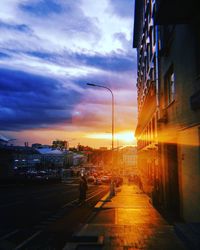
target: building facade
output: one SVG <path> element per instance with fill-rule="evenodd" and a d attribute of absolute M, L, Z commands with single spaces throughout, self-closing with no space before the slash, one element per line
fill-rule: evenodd
<path fill-rule="evenodd" d="M 41 163 L 41 155 L 34 149 L 29 147 L 15 146 L 0 145 L 0 164 L 1 162 L 0 171 L 0 178 L 4 179 L 11 178 L 17 173 L 23 172 L 36 168 L 37 165 Z"/>
<path fill-rule="evenodd" d="M 135 0 L 135 7 L 134 40 L 134 47 L 137 48 L 138 62 L 138 76 L 137 80 L 138 96 L 138 122 L 136 132 L 136 136 L 138 140 L 138 164 L 145 191 L 151 195 L 155 204 L 163 207 L 176 216 L 182 218 L 186 221 L 200 221 L 200 104 L 200 22 L 197 11 L 197 1 L 193 0 L 189 4 L 185 1 L 143 0 Z"/>
<path fill-rule="evenodd" d="M 121 166 L 121 174 L 123 174 L 123 176 L 131 176 L 136 175 L 138 174 L 137 167 L 137 150 L 136 146 L 125 146 L 127 147 L 122 147 L 119 151 L 120 156 L 119 161 L 119 165 L 121 162 L 120 168 Z"/>
<path fill-rule="evenodd" d="M 73 165 L 73 153 L 69 151 L 65 150 L 61 150 L 50 148 L 38 148 L 36 149 L 41 155 L 41 165 L 44 169 L 49 168 L 54 168 L 59 169 L 64 168 L 68 168 Z"/>

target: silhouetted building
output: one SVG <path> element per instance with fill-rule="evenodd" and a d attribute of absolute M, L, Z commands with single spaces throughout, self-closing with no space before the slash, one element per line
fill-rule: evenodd
<path fill-rule="evenodd" d="M 22 171 L 26 171 L 30 169 L 35 168 L 37 164 L 40 164 L 41 158 L 40 154 L 34 149 L 29 147 L 15 146 L 10 146 L 0 145 L 0 179 L 2 178 L 3 179 L 12 177 L 16 172 Z"/>
<path fill-rule="evenodd" d="M 43 167 L 44 168 L 64 168 L 69 167 L 73 165 L 73 153 L 69 151 L 65 150 L 54 149 L 50 148 L 38 148 L 36 149 L 41 155 L 41 164 Z"/>
<path fill-rule="evenodd" d="M 38 148 L 42 147 L 42 144 L 38 143 L 34 143 L 33 145 L 32 143 L 32 148 Z"/>
<path fill-rule="evenodd" d="M 200 28 L 200 21 L 197 4 L 197 0 L 187 1 L 176 0 L 172 1 L 156 0 L 135 0 L 135 6 L 134 37 L 134 48 L 137 48 L 138 71 L 137 78 L 138 100 L 138 122 L 136 130 L 136 136 L 138 140 L 138 164 L 145 192 L 152 194 L 155 204 L 162 206 L 175 215 L 180 216 L 187 221 L 200 221 L 200 153 L 199 149 L 200 145 Z"/>
<path fill-rule="evenodd" d="M 58 140 L 56 140 L 52 142 L 52 148 L 57 149 L 64 150 L 68 150 L 69 149 L 69 145 L 68 141 Z"/>

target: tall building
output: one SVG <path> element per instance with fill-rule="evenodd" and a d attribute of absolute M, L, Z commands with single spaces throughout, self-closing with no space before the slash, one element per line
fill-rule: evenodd
<path fill-rule="evenodd" d="M 138 93 L 138 122 L 136 132 L 136 136 L 138 140 L 138 165 L 145 191 L 151 195 L 155 204 L 164 208 L 172 214 L 185 220 L 195 222 L 200 221 L 200 104 L 200 19 L 198 13 L 197 0 L 186 1 L 174 0 L 175 1 L 155 0 L 135 0 L 134 41 L 133 47 L 137 49 L 138 65 L 137 85 Z"/>
<path fill-rule="evenodd" d="M 155 1 L 139 1 L 135 0 L 135 11 L 134 34 L 134 48 L 137 48 L 137 61 L 138 69 L 137 73 L 138 109 L 138 122 L 136 131 L 138 154 L 138 169 L 143 185 L 144 190 L 147 194 L 151 195 L 154 186 L 156 181 L 159 180 L 158 153 L 158 145 L 157 122 L 159 113 L 158 102 L 158 51 L 156 39 L 157 34 L 156 27 L 154 24 L 155 8 Z"/>

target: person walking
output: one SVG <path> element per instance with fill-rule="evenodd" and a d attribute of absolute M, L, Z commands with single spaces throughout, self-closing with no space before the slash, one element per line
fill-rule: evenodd
<path fill-rule="evenodd" d="M 110 198 L 114 196 L 115 196 L 115 182 L 113 178 L 112 178 L 110 182 Z"/>
<path fill-rule="evenodd" d="M 81 203 L 85 201 L 86 197 L 86 193 L 88 188 L 87 181 L 84 175 L 81 175 L 79 183 L 79 202 Z"/>

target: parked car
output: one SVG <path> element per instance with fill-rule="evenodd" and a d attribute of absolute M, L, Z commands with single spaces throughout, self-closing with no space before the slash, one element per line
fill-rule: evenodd
<path fill-rule="evenodd" d="M 114 177 L 114 181 L 117 188 L 118 187 L 123 184 L 123 179 L 124 178 L 118 176 Z"/>
<path fill-rule="evenodd" d="M 42 180 L 40 181 L 44 180 L 48 180 L 48 175 L 46 171 L 38 171 L 36 175 L 34 177 L 35 180 Z"/>
<path fill-rule="evenodd" d="M 100 177 L 97 177 L 95 183 L 97 185 L 101 185 L 102 183 L 102 181 Z"/>
<path fill-rule="evenodd" d="M 94 183 L 96 179 L 95 178 L 94 176 L 88 176 L 87 181 L 89 183 Z"/>
<path fill-rule="evenodd" d="M 105 183 L 110 183 L 111 179 L 110 176 L 102 176 L 101 179 L 102 182 Z"/>

